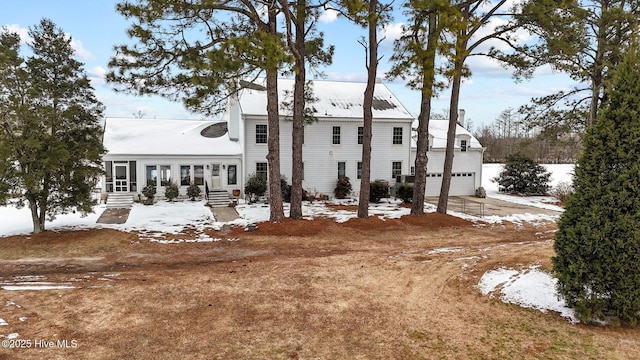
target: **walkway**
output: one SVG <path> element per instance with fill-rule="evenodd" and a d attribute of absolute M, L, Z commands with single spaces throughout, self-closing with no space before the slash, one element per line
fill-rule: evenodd
<path fill-rule="evenodd" d="M 459 212 L 464 212 L 472 215 L 481 216 L 507 216 L 517 214 L 533 214 L 560 215 L 562 212 L 537 207 L 509 202 L 492 198 L 480 198 L 472 196 L 455 196 L 449 198 L 448 210 Z M 425 202 L 435 205 L 439 202 L 437 197 L 426 197 Z M 484 214 L 481 214 L 481 205 L 484 209 Z"/>
<path fill-rule="evenodd" d="M 106 208 L 96 222 L 96 223 L 107 224 L 124 224 L 127 220 L 130 213 L 131 208 Z"/>
<path fill-rule="evenodd" d="M 227 207 L 211 207 L 211 210 L 214 216 L 216 222 L 227 222 L 235 220 L 239 218 L 239 214 L 237 212 L 234 207 L 225 206 Z"/>

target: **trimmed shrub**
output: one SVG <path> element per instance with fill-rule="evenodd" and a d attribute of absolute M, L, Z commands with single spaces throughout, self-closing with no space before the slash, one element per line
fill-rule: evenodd
<path fill-rule="evenodd" d="M 156 192 L 156 186 L 151 184 L 148 184 L 143 188 L 141 192 L 145 197 L 145 199 L 142 204 L 149 205 L 153 204 L 153 202 Z"/>
<path fill-rule="evenodd" d="M 258 198 L 266 193 L 267 187 L 267 180 L 265 175 L 259 174 L 254 173 L 248 178 L 244 188 L 244 192 L 250 197 L 250 202 L 254 202 Z"/>
<path fill-rule="evenodd" d="M 352 189 L 352 185 L 351 185 L 349 177 L 343 176 L 338 179 L 336 183 L 336 186 L 334 190 L 334 194 L 337 199 L 343 199 L 345 198 L 351 193 Z"/>
<path fill-rule="evenodd" d="M 170 182 L 165 188 L 165 196 L 169 201 L 173 201 L 175 199 L 179 196 L 179 188 L 176 183 Z"/>
<path fill-rule="evenodd" d="M 522 153 L 516 153 L 507 156 L 504 168 L 497 177 L 491 180 L 498 183 L 500 192 L 513 193 L 517 193 L 527 195 L 540 195 L 544 194 L 548 191 L 549 187 L 548 183 L 551 175 L 545 168 L 537 163 L 533 158 Z"/>
<path fill-rule="evenodd" d="M 370 183 L 369 200 L 371 202 L 379 202 L 383 198 L 389 197 L 389 185 L 387 181 L 378 179 Z"/>
<path fill-rule="evenodd" d="M 200 187 L 192 182 L 187 189 L 187 195 L 190 199 L 191 201 L 195 201 L 195 198 L 200 196 L 201 195 L 201 191 Z"/>
<path fill-rule="evenodd" d="M 404 203 L 411 203 L 413 198 L 413 185 L 406 183 L 402 183 L 398 188 L 398 189 L 396 193 L 396 197 L 402 199 Z"/>

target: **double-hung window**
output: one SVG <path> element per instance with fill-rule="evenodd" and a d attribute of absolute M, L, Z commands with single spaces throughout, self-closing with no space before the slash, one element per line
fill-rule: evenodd
<path fill-rule="evenodd" d="M 332 133 L 332 144 L 337 145 L 339 145 L 341 142 L 341 130 L 340 126 L 333 126 Z"/>
<path fill-rule="evenodd" d="M 256 144 L 266 144 L 268 138 L 267 125 L 263 124 L 256 124 Z"/>
<path fill-rule="evenodd" d="M 346 162 L 338 162 L 338 178 L 345 177 L 346 175 Z"/>
<path fill-rule="evenodd" d="M 395 145 L 401 145 L 403 142 L 403 128 L 401 127 L 394 127 L 393 130 L 393 134 L 392 143 Z"/>
<path fill-rule="evenodd" d="M 393 163 L 392 161 L 392 178 L 394 179 L 402 173 L 402 162 L 398 161 L 394 161 Z"/>
<path fill-rule="evenodd" d="M 257 163 L 256 164 L 256 175 L 259 175 L 264 176 L 265 179 L 267 179 L 268 167 L 266 162 L 259 162 Z"/>

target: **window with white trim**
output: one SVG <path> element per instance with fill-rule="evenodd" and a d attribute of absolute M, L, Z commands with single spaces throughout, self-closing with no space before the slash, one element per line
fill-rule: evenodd
<path fill-rule="evenodd" d="M 268 135 L 267 125 L 263 124 L 256 124 L 256 135 L 255 133 L 256 139 L 256 144 L 265 144 L 267 143 Z"/>
<path fill-rule="evenodd" d="M 393 144 L 400 145 L 403 143 L 403 128 L 401 127 L 394 127 L 393 130 Z"/>
<path fill-rule="evenodd" d="M 346 162 L 338 162 L 338 178 L 345 177 L 346 175 Z"/>
<path fill-rule="evenodd" d="M 257 163 L 256 164 L 256 174 L 264 176 L 265 180 L 267 178 L 268 168 L 267 163 L 265 162 L 259 162 Z"/>
<path fill-rule="evenodd" d="M 400 161 L 395 161 L 393 162 L 392 163 L 392 174 L 391 174 L 394 179 L 398 176 L 402 174 L 402 162 Z"/>
<path fill-rule="evenodd" d="M 333 126 L 332 133 L 332 144 L 337 145 L 339 145 L 341 142 L 341 130 L 340 126 Z"/>

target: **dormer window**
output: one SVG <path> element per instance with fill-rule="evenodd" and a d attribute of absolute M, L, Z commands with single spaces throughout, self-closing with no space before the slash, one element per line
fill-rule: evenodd
<path fill-rule="evenodd" d="M 462 152 L 466 152 L 467 150 L 467 140 L 461 140 L 460 142 L 461 150 Z"/>

